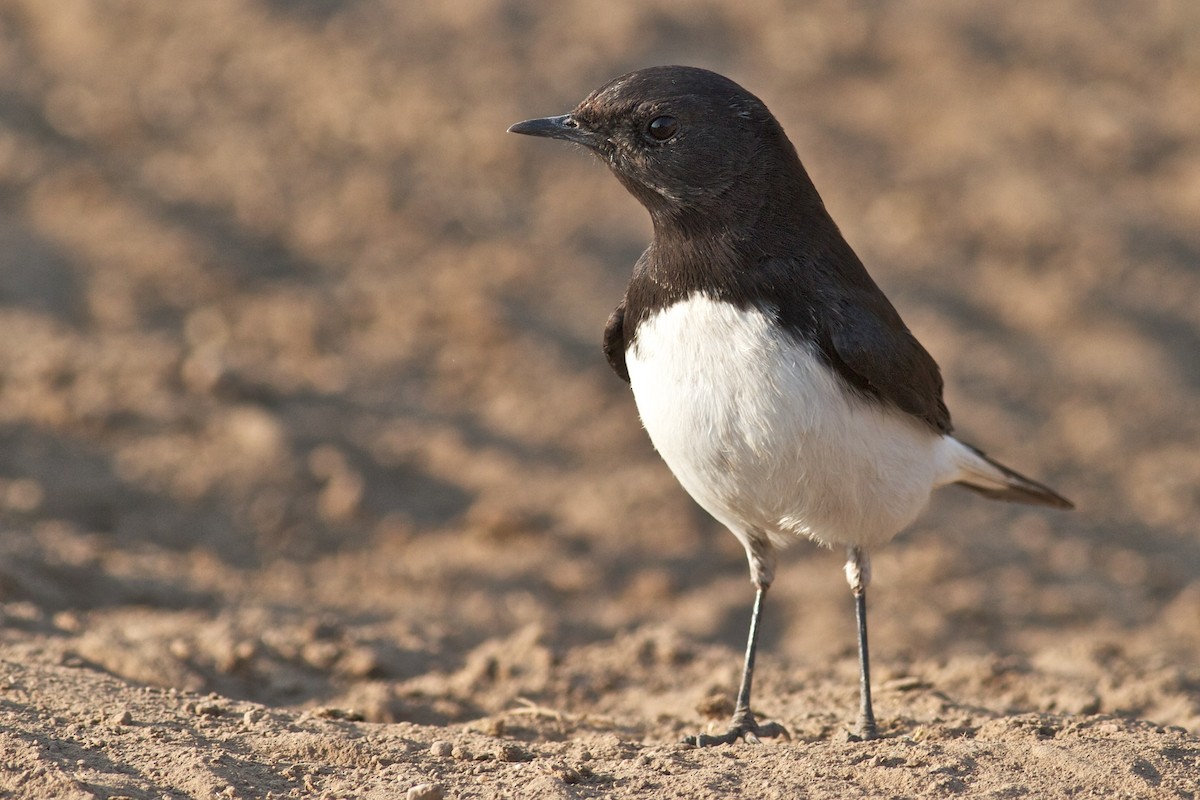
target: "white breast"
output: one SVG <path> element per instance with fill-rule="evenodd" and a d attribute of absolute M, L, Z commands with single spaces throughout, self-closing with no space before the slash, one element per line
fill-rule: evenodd
<path fill-rule="evenodd" d="M 703 507 L 744 541 L 760 530 L 778 545 L 800 534 L 827 545 L 873 546 L 887 541 L 915 518 L 925 505 L 933 487 L 945 482 L 953 469 L 943 451 L 946 439 L 907 415 L 852 394 L 808 346 L 776 327 L 765 313 L 746 310 L 697 294 L 651 316 L 639 326 L 626 359 L 638 409 L 652 442 L 685 489 Z"/>

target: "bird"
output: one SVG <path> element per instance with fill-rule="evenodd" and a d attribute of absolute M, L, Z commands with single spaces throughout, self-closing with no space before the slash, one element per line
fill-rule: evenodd
<path fill-rule="evenodd" d="M 661 65 L 629 72 L 601 85 L 567 114 L 516 122 L 509 132 L 572 142 L 597 156 L 649 213 L 654 233 L 604 331 L 603 350 L 613 371 L 630 386 L 642 424 L 657 452 L 689 495 L 737 538 L 745 549 L 755 593 L 738 695 L 728 730 L 685 737 L 692 746 L 710 746 L 789 735 L 779 722 L 760 724 L 750 704 L 761 617 L 781 548 L 805 537 L 825 547 L 846 548 L 845 573 L 855 605 L 859 667 L 859 709 L 852 737 L 865 741 L 879 737 L 871 696 L 866 597 L 871 578 L 870 553 L 909 526 L 926 506 L 934 489 L 953 484 L 993 499 L 1068 509 L 1074 504 L 1049 487 L 1016 472 L 954 436 L 938 364 L 910 331 L 837 227 L 782 127 L 762 101 L 728 77 L 698 67 Z"/>

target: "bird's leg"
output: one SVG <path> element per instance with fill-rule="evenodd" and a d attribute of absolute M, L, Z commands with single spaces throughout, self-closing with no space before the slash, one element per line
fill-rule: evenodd
<path fill-rule="evenodd" d="M 752 578 L 757 590 L 751 618 L 743 670 L 735 708 L 729 729 L 722 735 L 699 734 L 685 737 L 683 741 L 700 747 L 732 743 L 740 739 L 756 743 L 762 738 L 779 737 L 790 738 L 786 729 L 778 723 L 759 725 L 751 709 L 750 702 L 760 620 L 765 595 L 773 579 L 776 553 L 766 536 L 749 538 L 747 552 Z"/>
<path fill-rule="evenodd" d="M 861 547 L 850 547 L 848 551 L 848 559 L 845 566 L 846 575 L 855 599 L 860 667 L 860 706 L 857 735 L 864 740 L 870 740 L 879 737 L 872 706 L 867 625 L 866 590 L 870 582 L 870 564 L 869 555 Z"/>

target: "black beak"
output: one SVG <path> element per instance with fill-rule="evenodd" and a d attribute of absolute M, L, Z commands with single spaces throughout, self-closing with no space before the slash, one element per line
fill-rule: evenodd
<path fill-rule="evenodd" d="M 516 123 L 508 128 L 508 132 L 541 137 L 559 139 L 576 143 L 589 147 L 594 147 L 597 140 L 595 134 L 581 126 L 570 114 L 558 116 L 532 119 Z"/>

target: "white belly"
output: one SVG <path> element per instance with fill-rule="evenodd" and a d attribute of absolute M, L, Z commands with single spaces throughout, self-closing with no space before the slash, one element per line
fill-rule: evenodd
<path fill-rule="evenodd" d="M 884 543 L 909 524 L 926 505 L 931 490 L 947 478 L 942 446 L 946 439 L 907 415 L 852 395 L 809 347 L 774 327 L 763 312 L 742 310 L 698 294 L 653 315 L 639 326 L 626 360 L 639 413 L 653 443 L 681 484 L 700 505 L 744 541 L 762 531 L 778 546 L 800 534 L 827 545 L 872 546 Z"/>

